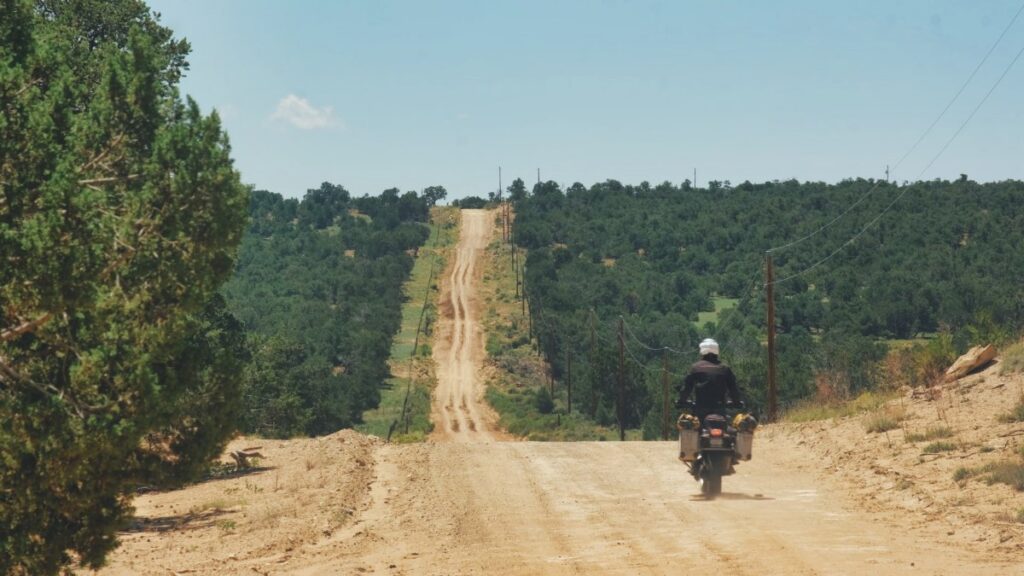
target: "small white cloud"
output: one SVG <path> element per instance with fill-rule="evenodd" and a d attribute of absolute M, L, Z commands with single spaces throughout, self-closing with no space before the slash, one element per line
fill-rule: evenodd
<path fill-rule="evenodd" d="M 290 93 L 279 102 L 275 111 L 270 119 L 284 121 L 299 129 L 308 130 L 332 127 L 341 124 L 334 114 L 333 108 L 329 106 L 318 108 L 312 105 L 308 100 Z"/>

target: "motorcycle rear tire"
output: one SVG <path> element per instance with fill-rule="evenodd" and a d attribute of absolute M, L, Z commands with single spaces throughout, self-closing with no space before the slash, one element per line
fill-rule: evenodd
<path fill-rule="evenodd" d="M 722 488 L 722 475 L 712 473 L 702 477 L 701 487 L 701 491 L 704 496 L 712 498 L 721 494 Z"/>

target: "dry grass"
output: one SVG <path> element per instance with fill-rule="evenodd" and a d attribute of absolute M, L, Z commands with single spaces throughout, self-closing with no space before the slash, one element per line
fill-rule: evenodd
<path fill-rule="evenodd" d="M 906 436 L 906 441 L 911 442 L 916 442 L 936 440 L 948 438 L 953 435 L 952 429 L 947 426 L 938 425 L 927 428 L 924 432 L 914 433 L 908 433 Z"/>
<path fill-rule="evenodd" d="M 864 392 L 852 400 L 832 402 L 809 401 L 797 405 L 787 411 L 783 417 L 783 421 L 794 422 L 804 422 L 824 420 L 852 416 L 863 413 L 877 410 L 890 401 L 898 397 L 898 393 L 892 392 Z"/>
<path fill-rule="evenodd" d="M 1024 491 L 1024 462 L 1018 461 L 1004 461 L 987 466 L 988 471 L 988 475 L 985 479 L 988 484 L 1000 483 L 1009 485 L 1019 491 Z"/>
<path fill-rule="evenodd" d="M 1021 398 L 1013 409 L 1009 413 L 999 416 L 999 421 L 1005 423 L 1024 422 L 1024 398 Z"/>
<path fill-rule="evenodd" d="M 937 441 L 929 444 L 923 448 L 922 453 L 927 454 L 936 454 L 944 452 L 954 451 L 957 447 L 957 445 L 951 442 L 943 441 Z"/>
<path fill-rule="evenodd" d="M 990 463 L 974 468 L 961 467 L 956 470 L 953 477 L 954 481 L 960 483 L 977 477 L 990 485 L 998 483 L 1005 484 L 1019 491 L 1024 492 L 1024 457 L 1024 448 L 1021 448 L 1018 454 L 1019 457 Z"/>
<path fill-rule="evenodd" d="M 906 410 L 901 406 L 889 406 L 884 409 L 866 418 L 864 424 L 868 433 L 883 433 L 900 427 L 901 422 L 906 418 Z"/>
<path fill-rule="evenodd" d="M 1024 338 L 1009 346 L 1001 352 L 1000 373 L 1004 374 L 1024 372 Z"/>

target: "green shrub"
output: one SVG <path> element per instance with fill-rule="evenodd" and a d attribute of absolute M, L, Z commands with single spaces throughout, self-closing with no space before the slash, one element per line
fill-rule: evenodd
<path fill-rule="evenodd" d="M 920 433 L 910 433 L 906 435 L 906 440 L 909 442 L 916 442 L 934 440 L 948 438 L 953 435 L 953 431 L 949 427 L 943 426 L 933 426 Z"/>
<path fill-rule="evenodd" d="M 968 479 L 976 475 L 976 472 L 966 467 L 959 467 L 954 473 L 953 477 L 954 481 L 959 483 Z"/>
<path fill-rule="evenodd" d="M 1024 491 L 1024 462 L 1016 461 L 1005 461 L 986 466 L 988 474 L 985 481 L 989 484 L 998 483 L 1006 484 L 1019 491 Z"/>
<path fill-rule="evenodd" d="M 537 389 L 535 396 L 535 404 L 537 411 L 543 414 L 551 414 L 554 410 L 554 401 L 547 387 L 542 386 Z"/>
<path fill-rule="evenodd" d="M 488 357 L 495 358 L 499 356 L 503 353 L 504 349 L 500 339 L 497 334 L 490 333 L 487 338 L 485 349 Z"/>
<path fill-rule="evenodd" d="M 936 441 L 924 447 L 923 452 L 925 454 L 934 454 L 956 450 L 957 446 L 953 443 L 944 441 Z"/>

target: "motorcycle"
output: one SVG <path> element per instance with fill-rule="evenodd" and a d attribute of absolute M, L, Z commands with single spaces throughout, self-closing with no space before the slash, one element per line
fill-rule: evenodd
<path fill-rule="evenodd" d="M 691 473 L 700 485 L 701 493 L 708 498 L 713 498 L 722 493 L 722 477 L 735 474 L 735 466 L 742 461 L 749 461 L 752 457 L 753 432 L 758 424 L 753 417 L 740 411 L 739 407 L 731 404 L 726 408 L 733 413 L 731 421 L 723 414 L 707 414 L 702 423 L 694 414 L 693 402 L 687 404 L 677 423 L 680 436 L 680 450 L 679 459 L 687 465 Z"/>

